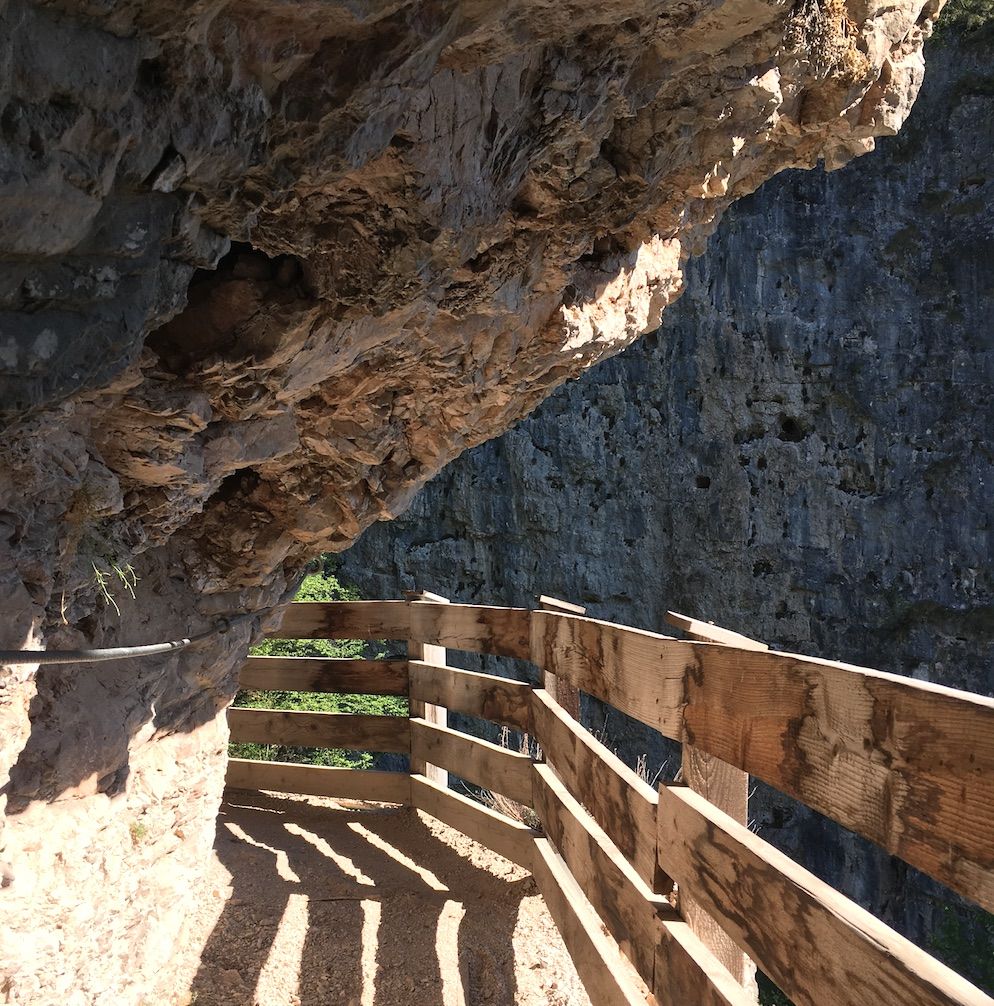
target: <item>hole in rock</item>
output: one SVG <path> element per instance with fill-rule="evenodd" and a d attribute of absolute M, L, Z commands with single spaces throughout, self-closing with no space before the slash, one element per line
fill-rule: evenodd
<path fill-rule="evenodd" d="M 270 256 L 246 243 L 234 243 L 215 270 L 198 269 L 190 282 L 187 305 L 178 315 L 149 335 L 146 345 L 157 354 L 164 369 L 177 374 L 184 373 L 195 363 L 215 355 L 264 358 L 280 338 L 281 326 L 270 323 L 271 314 L 282 308 L 291 308 L 296 301 L 313 301 L 314 295 L 308 281 L 305 263 L 291 255 Z"/>
<path fill-rule="evenodd" d="M 799 442 L 803 440 L 808 433 L 796 418 L 788 416 L 781 416 L 780 423 L 780 431 L 777 438 L 786 442 Z"/>

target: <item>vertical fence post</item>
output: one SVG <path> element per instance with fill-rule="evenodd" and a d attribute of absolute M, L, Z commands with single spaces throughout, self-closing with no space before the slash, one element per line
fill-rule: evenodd
<path fill-rule="evenodd" d="M 442 666 L 446 664 L 446 647 L 426 643 L 414 637 L 412 631 L 412 637 L 407 640 L 408 661 L 419 660 Z M 447 726 L 447 711 L 445 707 L 409 699 L 410 718 L 422 718 L 430 723 L 442 726 Z M 444 769 L 411 756 L 410 763 L 410 773 L 423 775 L 429 780 L 444 788 L 448 787 L 448 772 Z M 418 591 L 406 593 L 409 603 L 413 606 L 425 602 L 448 604 L 448 599 L 429 592 Z"/>
<path fill-rule="evenodd" d="M 748 774 L 686 743 L 682 747 L 682 777 L 684 783 L 740 823 L 748 825 Z M 758 999 L 755 965 L 700 906 L 681 892 L 679 896 L 679 910 L 694 932 L 750 995 Z M 666 615 L 666 622 L 682 630 L 692 640 L 724 644 L 748 650 L 767 650 L 768 645 L 711 624 L 670 611 Z"/>
<path fill-rule="evenodd" d="M 562 708 L 577 720 L 580 720 L 580 691 L 576 687 L 547 670 L 543 670 L 543 687 L 559 704 Z M 586 614 L 585 607 L 544 595 L 539 595 L 537 599 L 540 610 L 557 612 L 582 616 Z"/>

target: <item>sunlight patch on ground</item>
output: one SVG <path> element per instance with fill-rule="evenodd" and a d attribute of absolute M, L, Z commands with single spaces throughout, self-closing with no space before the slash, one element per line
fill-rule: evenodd
<path fill-rule="evenodd" d="M 449 888 L 439 880 L 437 876 L 426 868 L 420 866 L 391 844 L 359 823 L 353 821 L 348 824 L 349 829 L 359 835 L 371 845 L 390 856 L 393 860 L 421 878 L 425 884 L 433 890 L 440 892 L 448 892 Z"/>
<path fill-rule="evenodd" d="M 231 834 L 237 839 L 255 847 L 266 850 L 274 855 L 276 862 L 275 866 L 278 874 L 281 878 L 290 882 L 300 884 L 300 878 L 290 866 L 287 852 L 256 840 L 246 833 L 244 829 L 234 822 L 228 821 L 224 825 Z"/>
<path fill-rule="evenodd" d="M 459 901 L 447 900 L 439 916 L 436 934 L 436 954 L 438 959 L 442 990 L 442 1006 L 467 1006 L 467 986 L 460 962 L 458 950 L 459 946 L 459 927 L 466 913 L 464 905 Z"/>
<path fill-rule="evenodd" d="M 374 1006 L 377 988 L 377 955 L 379 947 L 379 930 L 382 908 L 378 901 L 366 900 L 361 903 L 363 918 L 361 937 L 361 952 L 360 965 L 362 988 L 360 1006 Z"/>
<path fill-rule="evenodd" d="M 375 886 L 375 882 L 362 871 L 353 861 L 343 854 L 334 850 L 326 840 L 294 823 L 285 823 L 284 827 L 288 833 L 302 839 L 335 864 L 342 872 L 346 876 L 355 880 L 358 884 L 366 886 Z"/>
<path fill-rule="evenodd" d="M 303 894 L 291 894 L 287 900 L 286 906 L 272 942 L 267 960 L 260 973 L 256 988 L 256 1001 L 260 1003 L 280 1002 L 287 986 L 299 987 L 304 943 L 303 935 L 308 932 L 309 898 Z"/>

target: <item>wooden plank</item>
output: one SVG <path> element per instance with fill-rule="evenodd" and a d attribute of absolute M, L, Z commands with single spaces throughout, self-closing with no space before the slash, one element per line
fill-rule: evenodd
<path fill-rule="evenodd" d="M 546 834 L 564 860 L 583 892 L 621 949 L 647 984 L 652 988 L 655 951 L 659 929 L 657 914 L 662 911 L 670 915 L 673 910 L 665 897 L 653 893 L 590 815 L 571 794 L 549 765 L 535 765 L 533 769 L 535 810 Z"/>
<path fill-rule="evenodd" d="M 654 894 L 586 810 L 579 804 L 548 765 L 535 765 L 535 809 L 549 837 L 598 916 L 647 985 L 655 990 L 659 1002 L 686 1003 L 698 1006 L 752 1006 L 756 998 L 734 978 L 663 896 Z"/>
<path fill-rule="evenodd" d="M 631 964 L 622 954 L 616 943 L 606 935 L 596 913 L 548 838 L 538 838 L 534 843 L 533 876 L 540 892 L 571 956 L 593 1006 L 643 1006 L 656 1002 Z"/>
<path fill-rule="evenodd" d="M 668 624 L 680 629 L 692 639 L 728 645 L 750 650 L 769 650 L 769 645 L 734 631 L 726 629 L 704 621 L 672 611 L 667 611 L 665 619 Z"/>
<path fill-rule="evenodd" d="M 229 760 L 226 777 L 226 785 L 231 788 L 378 802 L 410 804 L 410 777 L 405 773 L 258 761 L 234 758 Z"/>
<path fill-rule="evenodd" d="M 411 756 L 441 766 L 463 778 L 484 788 L 504 795 L 526 806 L 532 807 L 532 761 L 527 756 L 453 730 L 428 723 L 414 718 L 411 722 Z"/>
<path fill-rule="evenodd" d="M 410 721 L 404 716 L 374 716 L 232 707 L 228 711 L 230 739 L 235 742 L 249 742 L 315 748 L 339 748 L 364 751 L 410 753 Z"/>
<path fill-rule="evenodd" d="M 569 602 L 558 598 L 546 595 L 538 595 L 537 600 L 539 607 L 545 610 L 559 611 L 568 614 L 580 615 L 581 616 L 586 614 L 586 607 Z"/>
<path fill-rule="evenodd" d="M 748 804 L 749 778 L 747 773 L 688 743 L 682 744 L 682 781 L 741 824 L 748 824 Z M 693 930 L 737 981 L 750 991 L 753 1003 L 759 1000 L 755 966 L 718 924 L 685 890 L 679 891 L 679 910 Z M 767 645 L 726 629 L 669 611 L 665 620 L 698 641 L 721 643 L 751 650 L 768 650 Z"/>
<path fill-rule="evenodd" d="M 546 668 L 543 672 L 543 686 L 567 713 L 576 719 L 580 720 L 580 690 L 566 679 L 560 677 Z M 539 606 L 544 610 L 555 611 L 582 616 L 587 612 L 584 607 L 543 595 L 539 595 L 538 600 Z"/>
<path fill-rule="evenodd" d="M 410 661 L 410 692 L 412 700 L 436 703 L 454 711 L 483 718 L 527 733 L 531 731 L 531 686 L 525 683 L 492 675 L 462 670 L 446 666 L 438 666 L 422 661 Z"/>
<path fill-rule="evenodd" d="M 685 786 L 665 785 L 660 788 L 658 849 L 661 868 L 685 887 L 798 1006 L 865 1006 L 869 1003 L 908 1006 L 992 1006 L 992 999 L 774 848 Z"/>
<path fill-rule="evenodd" d="M 623 712 L 655 727 L 668 736 L 682 741 L 682 713 L 685 691 L 684 678 L 693 643 L 592 619 L 546 611 L 533 611 L 532 616 L 532 662 L 566 680 L 581 690 L 597 697 Z"/>
<path fill-rule="evenodd" d="M 687 742 L 757 777 L 873 841 L 988 910 L 994 911 L 994 700 L 878 671 L 772 651 L 754 651 L 670 638 L 588 619 L 537 611 L 533 613 L 533 660 L 677 741 Z"/>
<path fill-rule="evenodd" d="M 419 603 L 411 605 L 411 636 L 449 648 L 514 657 L 526 660 L 530 658 L 530 621 L 532 613 L 526 609 L 456 604 Z"/>
<path fill-rule="evenodd" d="M 660 1003 L 686 1004 L 696 1006 L 754 1006 L 757 997 L 755 991 L 739 983 L 692 930 L 687 922 L 675 914 L 668 916 L 660 915 L 661 937 L 657 945 L 654 976 L 654 990 Z"/>
<path fill-rule="evenodd" d="M 741 824 L 748 824 L 748 803 L 749 775 L 698 748 L 686 743 L 682 747 L 682 782 Z M 680 912 L 695 933 L 736 980 L 745 988 L 751 990 L 750 1002 L 755 1003 L 759 1000 L 755 966 L 700 903 L 696 901 L 687 889 L 680 888 L 678 902 Z"/>
<path fill-rule="evenodd" d="M 403 696 L 408 694 L 407 660 L 368 660 L 309 657 L 254 656 L 248 658 L 240 671 L 239 684 L 241 689 Z"/>
<path fill-rule="evenodd" d="M 267 638 L 286 639 L 357 639 L 364 640 L 387 639 L 391 640 L 408 638 L 409 632 L 408 604 L 403 601 L 356 601 L 352 602 L 294 602 L 286 607 L 280 628 L 269 633 Z"/>
<path fill-rule="evenodd" d="M 446 660 L 446 647 L 428 643 L 420 633 L 414 631 L 412 627 L 412 636 L 408 640 L 407 647 L 409 661 L 424 661 L 445 666 Z M 445 705 L 425 701 L 420 698 L 412 698 L 409 704 L 410 716 L 443 727 L 447 726 L 447 711 Z M 448 776 L 445 770 L 440 766 L 428 763 L 412 752 L 410 769 L 413 774 L 422 774 L 432 782 L 444 788 L 448 786 Z M 415 611 L 424 603 L 430 602 L 440 605 L 449 605 L 447 599 L 428 593 L 416 594 L 409 592 L 411 603 L 408 608 Z M 410 617 L 413 627 L 414 618 Z"/>
<path fill-rule="evenodd" d="M 563 710 L 547 692 L 535 689 L 532 698 L 535 735 L 548 762 L 573 794 L 604 830 L 648 886 L 667 894 L 671 886 L 656 871 L 656 810 L 658 797 L 654 789 L 649 785 Z"/>
<path fill-rule="evenodd" d="M 413 775 L 411 779 L 411 797 L 414 806 L 516 864 L 528 870 L 532 868 L 534 832 L 526 826 L 461 795 L 431 782 L 421 775 Z"/>

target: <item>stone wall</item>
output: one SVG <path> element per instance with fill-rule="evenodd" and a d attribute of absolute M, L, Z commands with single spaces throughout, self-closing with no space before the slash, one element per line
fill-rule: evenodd
<path fill-rule="evenodd" d="M 460 600 L 529 605 L 540 592 L 588 605 L 593 615 L 660 630 L 668 607 L 711 620 L 776 645 L 994 695 L 994 544 L 992 521 L 994 398 L 994 40 L 946 33 L 931 45 L 926 85 L 905 129 L 871 155 L 835 173 L 788 173 L 733 208 L 689 272 L 686 291 L 657 332 L 566 386 L 503 437 L 466 454 L 430 483 L 401 518 L 371 528 L 343 557 L 341 574 L 371 597 L 397 597 L 399 590 L 420 587 Z M 937 922 L 940 893 L 933 885 L 910 881 L 902 865 L 772 794 L 759 792 L 751 807 L 762 834 L 926 944 Z M 660 761 L 668 752 L 646 731 L 614 713 L 606 726 L 612 744 L 631 760 L 648 749 Z M 602 709 L 587 712 L 599 726 Z"/>

